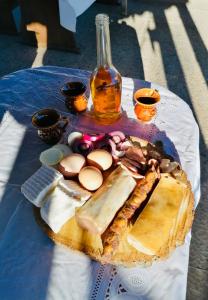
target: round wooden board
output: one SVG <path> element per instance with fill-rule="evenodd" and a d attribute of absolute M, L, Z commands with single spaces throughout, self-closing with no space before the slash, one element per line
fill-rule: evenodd
<path fill-rule="evenodd" d="M 181 181 L 186 184 L 187 188 L 187 194 L 188 204 L 185 216 L 181 221 L 174 239 L 170 239 L 164 247 L 160 251 L 156 256 L 152 256 L 146 255 L 138 251 L 134 248 L 128 244 L 126 237 L 128 233 L 131 228 L 130 224 L 127 229 L 123 234 L 121 238 L 119 247 L 112 258 L 110 263 L 116 265 L 122 265 L 128 267 L 136 265 L 150 265 L 154 261 L 168 257 L 174 249 L 178 246 L 183 244 L 186 236 L 191 227 L 193 220 L 194 213 L 193 209 L 194 205 L 194 199 L 193 194 L 191 190 L 191 186 L 186 176 L 185 171 L 180 178 Z M 77 223 L 75 217 L 71 218 L 68 222 L 64 224 L 60 231 L 57 234 L 52 231 L 49 226 L 45 223 L 41 217 L 39 208 L 34 207 L 35 218 L 38 223 L 50 238 L 56 243 L 64 245 L 69 248 L 80 251 L 88 255 L 92 258 L 102 263 L 104 263 L 102 259 L 102 242 L 100 236 L 92 234 L 87 231 L 82 229 Z"/>

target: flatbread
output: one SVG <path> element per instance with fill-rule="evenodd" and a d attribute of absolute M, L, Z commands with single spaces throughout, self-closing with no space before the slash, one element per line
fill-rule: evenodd
<path fill-rule="evenodd" d="M 151 195 L 150 199 L 138 218 L 129 234 L 127 238 L 128 242 L 134 247 L 141 252 L 150 255 L 157 255 L 162 247 L 167 244 L 170 237 L 175 237 L 177 232 L 177 228 L 182 217 L 187 208 L 186 193 L 186 185 L 175 179 L 168 174 L 161 174 L 161 178 L 157 186 Z"/>

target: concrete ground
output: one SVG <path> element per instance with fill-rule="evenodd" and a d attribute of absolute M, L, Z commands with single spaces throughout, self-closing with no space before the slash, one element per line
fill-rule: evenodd
<path fill-rule="evenodd" d="M 167 87 L 186 101 L 191 107 L 199 124 L 201 137 L 200 143 L 201 157 L 201 182 L 202 194 L 200 203 L 197 209 L 194 223 L 190 255 L 188 282 L 187 299 L 192 300 L 208 299 L 208 201 L 207 197 L 208 187 L 208 92 L 207 88 L 208 72 L 208 37 L 207 33 L 208 23 L 208 0 L 191 0 L 186 2 L 181 0 L 173 1 L 169 0 L 129 0 L 128 17 L 121 17 L 121 7 L 114 5 L 93 4 L 83 15 L 78 18 L 76 40 L 81 52 L 80 54 L 50 50 L 39 49 L 38 54 L 34 48 L 21 44 L 19 37 L 5 36 L 0 36 L 0 77 L 16 70 L 33 66 L 46 65 L 53 65 L 93 70 L 96 64 L 96 51 L 94 18 L 97 13 L 104 12 L 110 15 L 111 23 L 111 34 L 113 62 L 123 76 L 133 77 L 155 82 Z"/>

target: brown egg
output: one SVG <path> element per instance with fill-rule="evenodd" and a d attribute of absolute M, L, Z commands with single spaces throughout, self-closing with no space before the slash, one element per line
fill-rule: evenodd
<path fill-rule="evenodd" d="M 79 180 L 83 187 L 90 191 L 94 191 L 98 189 L 102 184 L 103 182 L 103 178 L 102 174 L 98 168 L 91 166 L 85 166 L 80 172 L 78 176 Z"/>
<path fill-rule="evenodd" d="M 77 175 L 84 166 L 86 162 L 85 158 L 81 155 L 76 153 L 72 153 L 61 160 L 58 166 L 58 170 L 66 177 L 72 177 Z"/>
<path fill-rule="evenodd" d="M 96 167 L 104 171 L 110 168 L 112 164 L 113 161 L 112 156 L 109 152 L 103 149 L 96 149 L 88 154 L 87 159 L 88 164 Z"/>

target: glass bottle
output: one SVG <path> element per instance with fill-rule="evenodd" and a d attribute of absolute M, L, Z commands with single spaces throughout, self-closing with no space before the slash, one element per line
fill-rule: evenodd
<path fill-rule="evenodd" d="M 109 19 L 108 15 L 104 14 L 98 14 L 96 17 L 96 25 L 97 47 L 97 66 L 93 72 L 91 76 L 90 83 L 91 93 L 94 109 L 94 114 L 96 118 L 100 123 L 105 124 L 110 124 L 117 120 L 120 116 L 121 112 L 121 97 L 122 81 L 121 76 L 112 63 L 111 56 L 110 38 L 109 27 Z"/>

